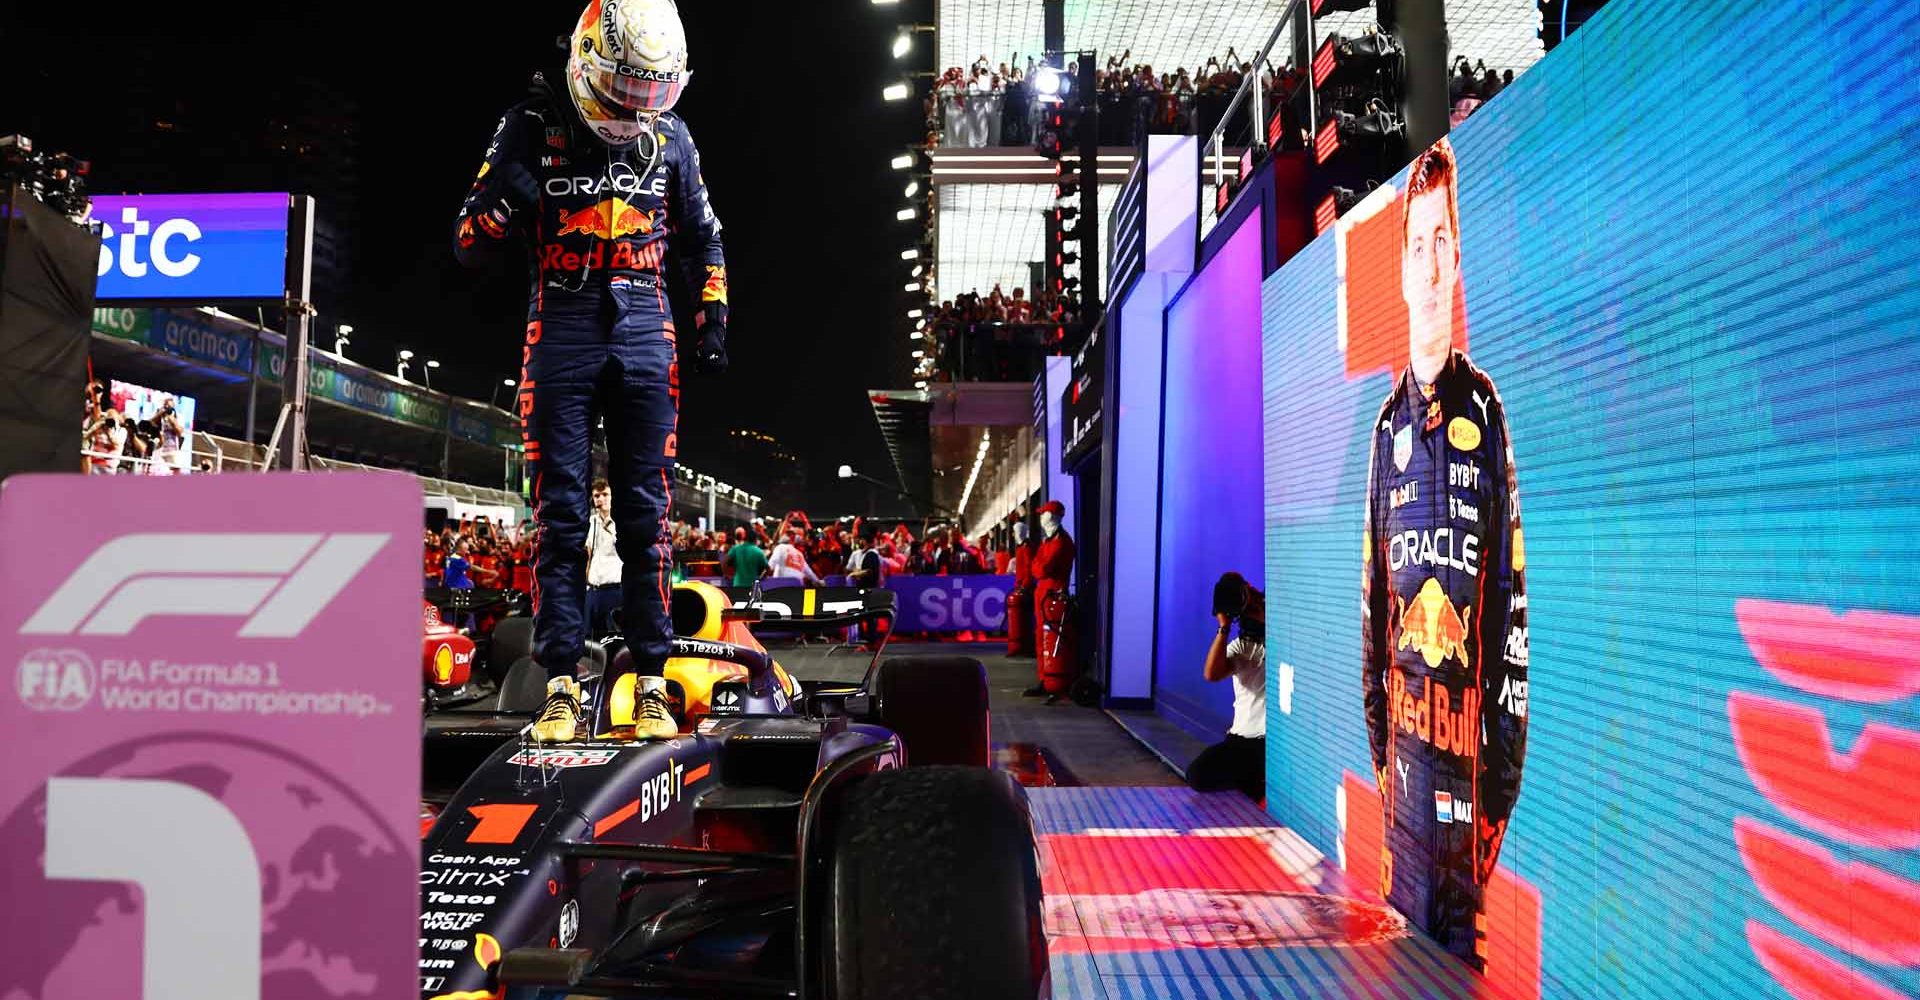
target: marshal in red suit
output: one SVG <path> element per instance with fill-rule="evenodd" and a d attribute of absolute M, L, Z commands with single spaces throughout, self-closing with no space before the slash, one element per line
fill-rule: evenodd
<path fill-rule="evenodd" d="M 1075 555 L 1074 543 L 1059 522 L 1066 510 L 1058 500 L 1050 500 L 1038 509 L 1043 537 L 1031 561 L 1034 617 L 1038 625 L 1036 636 L 1038 683 L 1024 693 L 1030 696 L 1048 696 L 1050 700 L 1066 692 L 1071 683 L 1077 657 L 1072 648 L 1067 618 L 1067 596 Z"/>

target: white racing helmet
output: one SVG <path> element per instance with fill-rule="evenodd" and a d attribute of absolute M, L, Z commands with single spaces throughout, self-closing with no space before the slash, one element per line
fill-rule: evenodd
<path fill-rule="evenodd" d="M 618 146 L 634 142 L 658 115 L 673 108 L 688 80 L 686 36 L 674 0 L 590 0 L 573 34 L 566 69 L 567 90 L 585 125 L 604 141 Z"/>

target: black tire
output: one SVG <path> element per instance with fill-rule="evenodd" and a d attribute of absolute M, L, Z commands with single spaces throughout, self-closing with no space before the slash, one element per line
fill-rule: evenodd
<path fill-rule="evenodd" d="M 909 766 L 944 765 L 991 766 L 991 752 L 987 685 L 984 665 L 976 658 L 949 656 L 891 658 L 880 665 L 875 684 L 881 722 L 903 738 Z"/>
<path fill-rule="evenodd" d="M 539 711 L 545 702 L 548 677 L 546 671 L 530 657 L 524 656 L 515 661 L 500 684 L 495 708 L 498 712 L 531 714 Z"/>
<path fill-rule="evenodd" d="M 992 1000 L 1048 996 L 1048 960 L 1037 854 L 1024 791 L 1009 774 L 972 767 L 939 766 L 880 772 L 857 782 L 846 794 L 834 822 L 825 933 L 818 938 L 832 951 L 822 961 L 829 996 L 838 1000 Z"/>
<path fill-rule="evenodd" d="M 485 670 L 497 685 L 503 681 L 514 664 L 523 657 L 531 656 L 533 652 L 533 619 L 529 616 L 512 616 L 501 620 L 496 624 L 492 634 Z"/>

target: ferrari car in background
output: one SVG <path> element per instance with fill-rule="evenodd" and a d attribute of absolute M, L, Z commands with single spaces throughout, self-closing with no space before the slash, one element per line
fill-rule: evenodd
<path fill-rule="evenodd" d="M 665 670 L 681 731 L 673 740 L 614 739 L 618 714 L 634 684 L 630 656 L 610 642 L 604 669 L 588 679 L 592 737 L 561 744 L 505 740 L 440 807 L 422 835 L 421 996 L 430 1000 L 479 1000 L 483 997 L 753 998 L 1037 997 L 1050 992 L 1037 849 L 1024 791 L 1011 776 L 991 769 L 985 670 L 965 657 L 884 657 L 884 635 L 895 611 L 891 592 L 827 588 L 774 603 L 732 597 L 702 583 L 674 590 L 675 653 Z M 881 637 L 860 683 L 815 683 L 791 678 L 751 634 L 758 620 L 787 631 L 869 626 Z"/>

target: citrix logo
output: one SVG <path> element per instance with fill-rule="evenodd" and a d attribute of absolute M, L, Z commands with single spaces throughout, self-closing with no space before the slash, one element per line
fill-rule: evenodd
<path fill-rule="evenodd" d="M 118 271 L 127 278 L 141 278 L 147 275 L 149 262 L 139 257 L 139 240 L 148 239 L 152 267 L 163 276 L 173 278 L 184 277 L 197 269 L 203 258 L 191 251 L 176 257 L 169 244 L 177 238 L 193 244 L 203 237 L 197 224 L 185 218 L 168 219 L 155 226 L 138 217 L 138 207 L 128 206 L 121 210 L 122 231 L 117 233 L 111 223 L 102 222 L 102 239 L 97 276 L 104 277 L 115 268 L 114 240 L 117 234 L 119 240 Z"/>
<path fill-rule="evenodd" d="M 90 555 L 20 628 L 21 635 L 126 635 L 150 616 L 247 617 L 236 634 L 248 638 L 291 638 L 299 635 L 316 616 L 337 597 L 392 537 L 387 533 L 137 533 L 112 538 Z"/>

